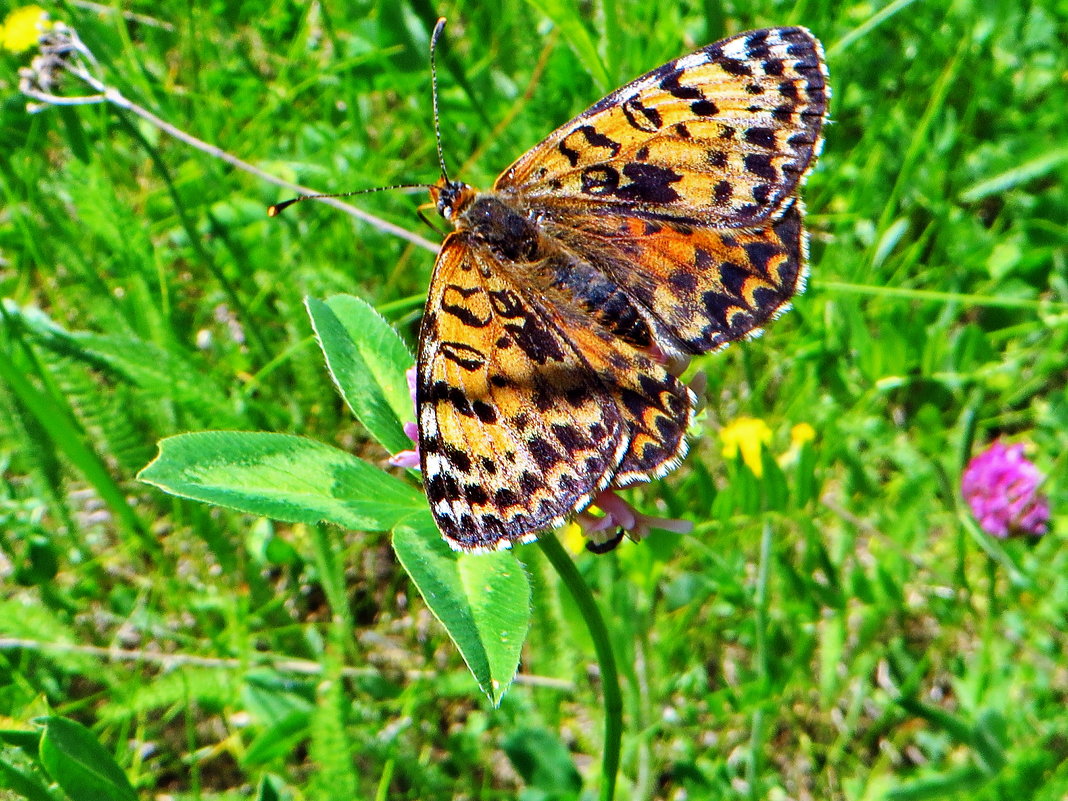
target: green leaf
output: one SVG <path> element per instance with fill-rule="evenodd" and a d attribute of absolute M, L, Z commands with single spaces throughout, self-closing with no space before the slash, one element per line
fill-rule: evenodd
<path fill-rule="evenodd" d="M 254 737 L 242 757 L 241 763 L 246 769 L 269 764 L 273 761 L 283 759 L 287 754 L 291 754 L 300 743 L 308 738 L 309 734 L 310 715 L 308 711 L 295 710 L 262 730 Z"/>
<path fill-rule="evenodd" d="M 378 441 L 391 453 L 412 448 L 412 442 L 403 431 L 402 420 L 414 420 L 415 414 L 404 372 L 414 362 L 403 342 L 389 324 L 367 303 L 353 296 L 337 295 L 324 302 L 309 296 L 305 302 L 332 378 L 353 414 Z"/>
<path fill-rule="evenodd" d="M 256 795 L 256 801 L 281 801 L 281 796 L 278 789 L 275 785 L 280 780 L 264 773 L 260 780 Z"/>
<path fill-rule="evenodd" d="M 0 752 L 0 788 L 15 793 L 19 797 L 32 801 L 55 801 L 55 797 L 51 794 L 42 779 L 35 772 L 13 765 L 8 762 L 6 754 Z M 40 734 L 35 734 L 36 739 L 40 740 Z"/>
<path fill-rule="evenodd" d="M 426 508 L 425 498 L 418 490 L 343 451 L 309 439 L 281 434 L 219 431 L 184 434 L 162 440 L 158 457 L 138 474 L 139 479 L 172 494 L 285 521 L 312 524 L 325 520 L 347 528 L 371 531 L 388 530 L 405 518 Z"/>
<path fill-rule="evenodd" d="M 9 745 L 20 748 L 27 754 L 37 759 L 40 737 L 40 732 L 35 730 L 7 729 L 2 729 L 0 732 L 0 742 Z"/>
<path fill-rule="evenodd" d="M 530 615 L 530 585 L 527 573 L 512 551 L 472 554 L 455 552 L 444 542 L 427 511 L 395 528 L 392 543 L 399 560 L 412 579 L 430 609 L 446 628 L 483 692 L 496 707 L 516 673 L 521 649 L 528 630 Z"/>
<path fill-rule="evenodd" d="M 987 709 L 980 712 L 979 718 L 973 730 L 972 742 L 977 755 L 990 774 L 995 774 L 1003 768 L 1007 760 L 1004 743 L 1008 738 L 1005 719 L 997 709 Z"/>
<path fill-rule="evenodd" d="M 545 14 L 561 31 L 564 37 L 600 90 L 605 91 L 614 83 L 597 48 L 596 40 L 584 23 L 574 5 L 564 0 L 541 0 L 537 2 L 530 0 L 531 5 L 540 13 Z"/>
<path fill-rule="evenodd" d="M 582 786 L 582 780 L 567 748 L 556 735 L 546 729 L 521 728 L 508 735 L 502 744 L 503 749 L 528 788 L 536 788 L 552 799 L 577 798 Z"/>
<path fill-rule="evenodd" d="M 40 748 L 41 763 L 52 778 L 73 801 L 137 801 L 137 796 L 126 775 L 88 729 L 75 721 L 60 717 L 48 717 L 37 720 L 45 726 Z"/>
<path fill-rule="evenodd" d="M 987 778 L 981 770 L 973 766 L 965 766 L 942 774 L 920 778 L 887 791 L 883 797 L 887 801 L 939 801 L 962 793 L 958 797 L 975 797 L 975 792 L 987 782 Z"/>
<path fill-rule="evenodd" d="M 959 198 L 962 203 L 975 203 L 993 195 L 1001 195 L 1021 185 L 1042 177 L 1057 168 L 1068 159 L 1068 148 L 1057 148 L 1019 164 L 1004 172 L 971 185 L 960 193 Z"/>

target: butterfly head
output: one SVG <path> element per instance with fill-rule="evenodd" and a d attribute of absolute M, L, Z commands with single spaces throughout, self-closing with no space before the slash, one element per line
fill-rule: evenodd
<path fill-rule="evenodd" d="M 430 194 L 439 214 L 445 219 L 456 225 L 461 212 L 468 206 L 478 193 L 471 186 L 459 181 L 451 181 L 443 177 L 434 185 L 429 187 Z"/>

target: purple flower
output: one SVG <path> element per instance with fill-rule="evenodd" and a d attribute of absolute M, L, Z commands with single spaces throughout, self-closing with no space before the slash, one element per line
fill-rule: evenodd
<path fill-rule="evenodd" d="M 407 422 L 403 424 L 404 432 L 416 446 L 412 449 L 400 451 L 389 458 L 389 463 L 394 466 L 415 469 L 420 469 L 419 438 L 418 426 L 416 422 Z M 417 378 L 417 369 L 414 365 L 405 372 L 412 402 L 413 409 L 417 409 L 416 404 Z"/>
<path fill-rule="evenodd" d="M 1042 535 L 1047 532 L 1050 513 L 1048 498 L 1037 491 L 1045 477 L 1024 455 L 1023 444 L 1007 445 L 997 441 L 970 461 L 963 474 L 961 482 L 962 494 L 983 530 L 998 539 L 1018 535 Z"/>
<path fill-rule="evenodd" d="M 640 541 L 654 529 L 683 533 L 689 533 L 693 528 L 693 523 L 687 520 L 660 518 L 642 514 L 621 498 L 611 488 L 598 494 L 591 505 L 603 511 L 605 515 L 598 517 L 584 510 L 576 516 L 575 521 L 586 540 L 586 549 L 599 554 L 613 550 L 621 541 L 625 534 L 635 541 Z"/>

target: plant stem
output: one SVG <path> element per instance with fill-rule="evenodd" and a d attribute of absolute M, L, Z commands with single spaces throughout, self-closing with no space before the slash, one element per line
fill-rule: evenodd
<path fill-rule="evenodd" d="M 538 544 L 555 569 L 575 601 L 591 635 L 600 668 L 605 710 L 605 728 L 600 801 L 611 801 L 614 797 L 621 750 L 623 704 L 616 663 L 605 621 L 589 588 L 579 573 L 574 563 L 554 534 L 547 534 L 538 539 Z"/>
<path fill-rule="evenodd" d="M 754 606 L 755 644 L 755 669 L 764 685 L 768 684 L 767 615 L 769 566 L 771 558 L 772 528 L 770 522 L 765 518 L 762 530 Z M 763 743 L 763 709 L 759 705 L 754 713 L 750 738 L 750 759 L 748 767 L 749 798 L 754 799 L 760 798 L 759 788 L 762 749 Z"/>

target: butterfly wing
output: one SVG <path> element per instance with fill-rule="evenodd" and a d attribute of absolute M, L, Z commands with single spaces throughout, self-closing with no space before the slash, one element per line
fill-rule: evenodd
<path fill-rule="evenodd" d="M 585 312 L 548 287 L 517 279 L 513 266 L 503 262 L 465 231 L 458 231 L 445 240 L 434 271 L 420 336 L 417 401 L 421 459 L 425 488 L 437 525 L 452 546 L 468 550 L 494 549 L 533 539 L 539 531 L 561 525 L 571 514 L 586 507 L 601 489 L 663 474 L 682 459 L 692 406 L 690 392 L 646 355 L 605 331 Z"/>
<path fill-rule="evenodd" d="M 803 27 L 782 27 L 747 32 L 723 40 L 661 66 L 602 99 L 526 153 L 497 179 L 495 191 L 520 196 L 532 207 L 567 208 L 594 203 L 650 219 L 672 218 L 718 227 L 756 227 L 782 212 L 819 150 L 828 97 L 824 59 L 820 43 Z"/>
<path fill-rule="evenodd" d="M 801 201 L 792 197 L 778 219 L 759 229 L 716 229 L 669 221 L 654 222 L 631 215 L 576 213 L 541 220 L 545 233 L 585 260 L 621 288 L 647 320 L 657 345 L 669 354 L 695 354 L 710 351 L 760 331 L 761 327 L 788 309 L 791 297 L 803 290 L 806 273 L 807 237 L 803 227 Z"/>

